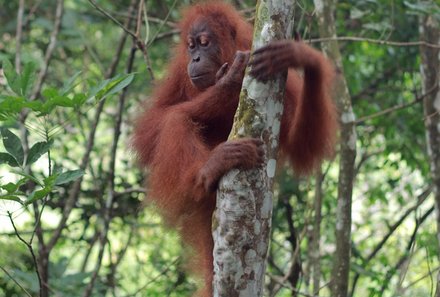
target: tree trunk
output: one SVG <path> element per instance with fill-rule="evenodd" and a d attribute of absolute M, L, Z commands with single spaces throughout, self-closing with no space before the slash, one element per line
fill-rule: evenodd
<path fill-rule="evenodd" d="M 319 296 L 320 284 L 321 271 L 320 260 L 321 260 L 320 253 L 320 240 L 321 234 L 320 230 L 322 218 L 322 195 L 323 197 L 322 185 L 324 177 L 321 168 L 319 168 L 316 174 L 315 183 L 314 213 L 314 218 L 313 227 L 310 245 L 310 262 L 312 281 L 312 292 L 314 296 Z"/>
<path fill-rule="evenodd" d="M 245 171 L 233 170 L 222 178 L 217 195 L 217 207 L 213 220 L 214 256 L 214 297 L 257 297 L 263 295 L 265 266 L 271 224 L 272 204 L 272 188 L 276 165 L 280 123 L 283 107 L 283 103 L 286 75 L 277 75 L 272 81 L 263 84 L 245 74 L 239 104 L 230 138 L 249 137 L 261 138 L 265 142 L 266 154 L 266 163 L 259 169 Z M 257 5 L 252 51 L 273 40 L 290 38 L 292 34 L 292 27 L 294 1 L 284 0 L 260 0 Z"/>
<path fill-rule="evenodd" d="M 351 235 L 351 216 L 352 194 L 354 179 L 354 165 L 356 154 L 356 143 L 355 116 L 352 109 L 351 100 L 346 81 L 343 72 L 343 65 L 338 43 L 335 39 L 322 44 L 324 53 L 333 61 L 336 67 L 337 73 L 334 98 L 336 98 L 338 107 L 340 111 L 341 132 L 339 180 L 338 189 L 338 199 L 336 215 L 336 249 L 334 258 L 331 288 L 333 297 L 346 297 L 348 292 L 350 261 Z M 337 0 L 332 0 L 324 1 L 320 0 L 314 0 L 315 5 L 318 16 L 319 27 L 321 37 L 337 37 L 334 16 Z"/>
<path fill-rule="evenodd" d="M 434 194 L 436 210 L 437 232 L 438 248 L 440 251 L 440 90 L 439 86 L 440 74 L 440 50 L 437 48 L 422 46 L 421 49 L 421 72 L 423 80 L 423 93 L 427 95 L 424 100 L 424 111 L 427 143 L 427 147 L 430 165 L 432 182 L 434 186 Z M 420 33 L 421 39 L 432 44 L 440 45 L 440 32 L 438 20 L 432 15 L 421 17 Z M 437 278 L 437 287 L 435 296 L 440 297 L 440 272 Z"/>

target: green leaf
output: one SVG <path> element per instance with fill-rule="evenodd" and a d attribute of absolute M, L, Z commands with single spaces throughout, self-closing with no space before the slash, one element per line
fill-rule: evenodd
<path fill-rule="evenodd" d="M 79 94 L 75 94 L 72 100 L 74 104 L 74 107 L 78 108 L 87 100 L 87 96 L 85 94 L 81 93 Z"/>
<path fill-rule="evenodd" d="M 15 94 L 20 95 L 21 84 L 20 79 L 13 66 L 8 59 L 3 59 L 2 63 L 3 67 L 4 75 L 6 79 L 7 83 L 10 88 Z"/>
<path fill-rule="evenodd" d="M 29 196 L 25 203 L 25 205 L 28 205 L 38 200 L 40 200 L 47 196 L 51 191 L 52 189 L 52 187 L 45 187 L 45 188 L 38 190 L 32 192 Z"/>
<path fill-rule="evenodd" d="M 50 148 L 52 144 L 52 141 L 48 141 L 50 142 L 39 142 L 33 145 L 29 151 L 28 157 L 26 163 L 26 165 L 28 165 L 32 164 L 38 160 L 41 156 L 47 153 Z"/>
<path fill-rule="evenodd" d="M 13 183 L 11 182 L 5 185 L 0 186 L 0 188 L 1 188 L 7 191 L 9 194 L 14 192 L 16 191 L 18 187 Z"/>
<path fill-rule="evenodd" d="M 4 73 L 7 81 L 8 85 L 11 89 L 16 95 L 24 96 L 28 95 L 30 91 L 34 81 L 36 73 L 35 68 L 36 70 L 36 65 L 31 62 L 24 64 L 23 70 L 21 74 L 17 74 L 13 66 L 9 61 L 5 59 L 2 64 L 3 64 Z"/>
<path fill-rule="evenodd" d="M 60 96 L 55 96 L 57 97 L 50 98 L 45 102 L 41 111 L 42 115 L 47 114 L 48 114 L 54 110 L 57 106 L 68 107 L 74 107 L 74 103 L 68 97 Z"/>
<path fill-rule="evenodd" d="M 60 174 L 59 175 L 55 181 L 55 185 L 60 185 L 68 183 L 73 181 L 83 176 L 84 175 L 84 171 L 79 169 L 77 170 L 75 170 L 64 172 Z"/>
<path fill-rule="evenodd" d="M 44 98 L 49 99 L 53 97 L 59 96 L 59 93 L 57 89 L 50 87 L 48 87 L 43 90 L 41 94 L 42 94 Z"/>
<path fill-rule="evenodd" d="M 41 106 L 36 106 L 38 107 L 38 111 L 42 114 L 39 116 L 48 114 L 54 110 L 57 106 L 68 107 L 74 107 L 74 103 L 69 97 L 62 95 L 60 95 L 57 89 L 53 88 L 46 88 L 42 93 L 42 94 L 46 100 L 45 101 Z"/>
<path fill-rule="evenodd" d="M 103 81 L 102 81 L 97 85 L 92 87 L 89 92 L 88 96 L 88 100 L 98 96 L 97 94 L 103 90 L 110 82 L 110 81 L 111 80 L 107 79 Z M 98 97 L 97 99 L 99 99 Z"/>
<path fill-rule="evenodd" d="M 33 110 L 34 111 L 38 112 L 42 112 L 44 109 L 44 104 L 40 101 L 29 101 L 25 102 L 24 106 Z"/>
<path fill-rule="evenodd" d="M 15 159 L 19 165 L 22 165 L 24 160 L 24 154 L 23 147 L 22 147 L 20 139 L 14 134 L 7 129 L 2 127 L 1 131 L 3 143 L 5 148 Z"/>
<path fill-rule="evenodd" d="M 101 82 L 96 86 L 92 88 L 89 94 L 88 99 L 94 98 L 99 101 L 104 99 L 106 97 L 116 93 L 120 91 L 130 84 L 133 81 L 135 73 L 117 76 L 109 80 L 105 80 Z"/>
<path fill-rule="evenodd" d="M 2 96 L 1 100 L 0 101 L 0 119 L 2 120 L 6 120 L 13 117 L 20 112 L 25 105 L 25 99 L 21 97 L 13 96 Z"/>
<path fill-rule="evenodd" d="M 74 107 L 74 102 L 73 104 L 72 100 L 65 96 L 58 96 L 50 100 L 50 103 L 55 106 L 70 107 Z"/>
<path fill-rule="evenodd" d="M 17 196 L 13 195 L 0 195 L 0 200 L 8 200 L 17 202 L 23 205 L 23 203 L 21 199 Z"/>
<path fill-rule="evenodd" d="M 10 172 L 17 174 L 26 178 L 26 179 L 34 181 L 34 182 L 42 187 L 45 185 L 39 180 L 37 178 L 22 171 L 14 170 L 13 170 Z"/>
<path fill-rule="evenodd" d="M 365 10 L 361 10 L 355 7 L 353 7 L 350 12 L 350 18 L 353 19 L 359 19 L 366 15 L 367 15 L 372 12 Z"/>
<path fill-rule="evenodd" d="M 374 22 L 363 24 L 362 27 L 366 29 L 373 30 L 379 32 L 381 32 L 386 29 L 390 30 L 393 29 L 392 25 L 387 21 L 383 21 L 381 22 Z"/>
<path fill-rule="evenodd" d="M 415 3 L 412 3 L 408 1 L 404 1 L 404 5 L 411 9 L 412 10 L 419 13 L 431 15 L 435 16 L 440 10 L 439 6 L 435 5 L 435 4 L 428 1 L 424 2 L 423 1 L 419 1 Z"/>
<path fill-rule="evenodd" d="M 33 110 L 34 111 L 41 111 L 43 104 L 42 102 L 38 101 L 29 101 L 25 100 L 25 98 L 17 96 L 2 96 L 0 102 L 0 113 L 6 114 L 10 115 L 17 114 L 24 108 L 29 108 Z"/>
<path fill-rule="evenodd" d="M 19 167 L 19 165 L 13 156 L 7 153 L 4 153 L 0 152 L 0 164 L 7 164 L 12 167 Z"/>
<path fill-rule="evenodd" d="M 47 186 L 53 187 L 55 184 L 56 179 L 58 178 L 59 174 L 54 174 L 44 179 L 44 185 Z"/>
<path fill-rule="evenodd" d="M 116 79 L 109 84 L 109 87 L 103 97 L 109 96 L 118 92 L 122 90 L 126 87 L 132 82 L 134 78 L 134 74 L 132 73 L 130 74 L 124 75 L 121 77 Z"/>
<path fill-rule="evenodd" d="M 1 185 L 0 188 L 6 190 L 8 193 L 9 194 L 15 193 L 21 185 L 25 184 L 28 179 L 26 178 L 21 178 L 17 183 L 13 183 L 11 182 L 5 185 Z"/>
<path fill-rule="evenodd" d="M 23 96 L 27 96 L 32 88 L 36 73 L 35 68 L 36 70 L 36 66 L 34 63 L 30 62 L 25 64 L 20 79 L 20 87 L 21 95 Z"/>
<path fill-rule="evenodd" d="M 61 95 L 65 95 L 71 91 L 77 84 L 75 84 L 76 79 L 81 75 L 82 71 L 79 71 L 76 73 L 66 81 L 62 89 L 61 90 Z"/>

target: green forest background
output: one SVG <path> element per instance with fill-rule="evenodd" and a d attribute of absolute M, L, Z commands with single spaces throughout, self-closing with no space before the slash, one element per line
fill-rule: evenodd
<path fill-rule="evenodd" d="M 175 233 L 164 228 L 155 208 L 144 201 L 143 173 L 136 165 L 128 144 L 133 120 L 156 82 L 163 78 L 173 45 L 179 41 L 180 8 L 193 1 L 159 0 L 145 1 L 145 9 L 138 10 L 144 1 L 126 0 L 0 0 L 0 126 L 3 141 L 0 145 L 0 296 L 44 296 L 39 289 L 46 279 L 49 289 L 48 296 L 190 296 L 198 283 L 185 272 L 185 253 Z M 434 296 L 440 267 L 435 208 L 435 184 L 432 179 L 427 145 L 423 102 L 429 92 L 438 91 L 438 84 L 429 90 L 424 89 L 421 71 L 421 19 L 428 17 L 440 23 L 440 3 L 436 1 L 412 1 L 353 0 L 338 2 L 336 8 L 336 26 L 343 67 L 356 119 L 354 123 L 357 135 L 351 215 L 350 267 L 348 296 Z M 340 155 L 336 154 L 335 158 L 324 163 L 320 171 L 308 178 L 297 178 L 289 168 L 281 168 L 275 190 L 275 202 L 266 282 L 267 296 L 331 296 L 332 267 L 337 251 L 335 241 Z M 295 28 L 306 42 L 318 49 L 321 45 L 314 3 L 309 0 L 298 0 L 295 9 Z M 254 14 L 255 1 L 231 1 L 252 22 Z"/>

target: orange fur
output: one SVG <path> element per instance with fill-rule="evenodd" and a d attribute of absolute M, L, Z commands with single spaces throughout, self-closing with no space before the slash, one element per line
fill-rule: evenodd
<path fill-rule="evenodd" d="M 193 6 L 186 10 L 180 24 L 182 41 L 177 47 L 168 69 L 168 75 L 155 89 L 152 96 L 154 100 L 151 106 L 141 113 L 137 120 L 132 142 L 141 166 L 148 167 L 150 171 L 148 183 L 149 192 L 148 197 L 158 206 L 167 222 L 178 229 L 184 242 L 192 247 L 197 258 L 196 266 L 205 281 L 205 287 L 199 292 L 200 296 L 207 297 L 213 295 L 211 286 L 213 266 L 212 256 L 213 242 L 211 235 L 211 218 L 215 205 L 215 194 L 204 192 L 204 199 L 198 202 L 194 201 L 195 191 L 200 191 L 194 187 L 197 174 L 208 159 L 212 150 L 219 144 L 227 140 L 239 98 L 239 90 L 218 89 L 211 87 L 200 93 L 191 83 L 186 72 L 188 60 L 186 37 L 193 23 L 201 18 L 209 22 L 209 26 L 221 43 L 222 61 L 232 63 L 236 50 L 249 50 L 251 46 L 252 28 L 231 5 L 218 2 L 210 2 Z M 282 120 L 281 136 L 281 152 L 288 156 L 295 170 L 300 173 L 309 173 L 325 157 L 331 154 L 335 137 L 336 125 L 336 114 L 334 106 L 328 95 L 329 85 L 333 69 L 318 51 L 304 45 L 305 52 L 301 53 L 300 60 L 309 59 L 312 66 L 304 71 L 304 82 L 295 71 L 290 70 L 286 87 L 285 108 Z M 207 131 L 199 123 L 199 119 L 206 121 L 212 120 L 212 127 Z"/>

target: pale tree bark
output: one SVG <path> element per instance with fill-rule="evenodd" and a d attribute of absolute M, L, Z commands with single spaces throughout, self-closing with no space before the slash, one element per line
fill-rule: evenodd
<path fill-rule="evenodd" d="M 245 171 L 233 170 L 222 178 L 217 195 L 217 208 L 213 218 L 214 258 L 214 297 L 229 297 L 233 296 L 248 297 L 263 296 L 265 264 L 271 224 L 272 204 L 272 192 L 273 178 L 275 174 L 279 138 L 280 122 L 283 109 L 283 103 L 286 75 L 277 75 L 273 80 L 266 83 L 262 83 L 249 76 L 247 68 L 243 83 L 239 105 L 235 118 L 230 138 L 253 137 L 262 139 L 265 143 L 266 154 L 265 163 L 260 169 Z M 273 40 L 286 39 L 292 36 L 294 0 L 260 0 L 257 5 L 252 51 Z"/>
<path fill-rule="evenodd" d="M 340 138 L 340 155 L 338 192 L 336 218 L 336 248 L 334 258 L 331 287 L 333 297 L 346 297 L 348 292 L 350 264 L 351 230 L 351 215 L 352 195 L 354 180 L 354 165 L 356 154 L 356 143 L 357 137 L 355 127 L 355 115 L 352 109 L 351 100 L 346 81 L 343 72 L 343 68 L 342 59 L 338 43 L 335 39 L 336 35 L 336 29 L 334 16 L 337 0 L 314 0 L 316 10 L 318 19 L 321 38 L 334 38 L 332 40 L 322 43 L 323 52 L 334 62 L 337 72 L 334 94 L 340 113 L 341 133 Z"/>
<path fill-rule="evenodd" d="M 436 212 L 437 232 L 438 248 L 440 252 L 440 89 L 439 85 L 440 75 L 440 50 L 437 48 L 421 46 L 421 72 L 423 80 L 423 93 L 427 95 L 424 101 L 424 111 L 428 154 L 430 163 L 431 175 L 432 181 L 434 188 L 433 192 L 435 200 Z M 439 21 L 432 15 L 421 17 L 420 32 L 421 38 L 425 41 L 434 44 L 440 45 L 440 36 Z M 435 296 L 440 297 L 440 272 L 437 277 L 437 287 Z"/>
<path fill-rule="evenodd" d="M 314 296 L 319 296 L 321 271 L 320 260 L 321 260 L 320 253 L 320 242 L 321 234 L 320 230 L 322 218 L 322 198 L 323 194 L 322 185 L 324 177 L 323 173 L 321 168 L 319 168 L 316 174 L 315 181 L 314 213 L 314 218 L 313 227 L 310 246 L 310 262 L 312 282 L 312 291 Z"/>

